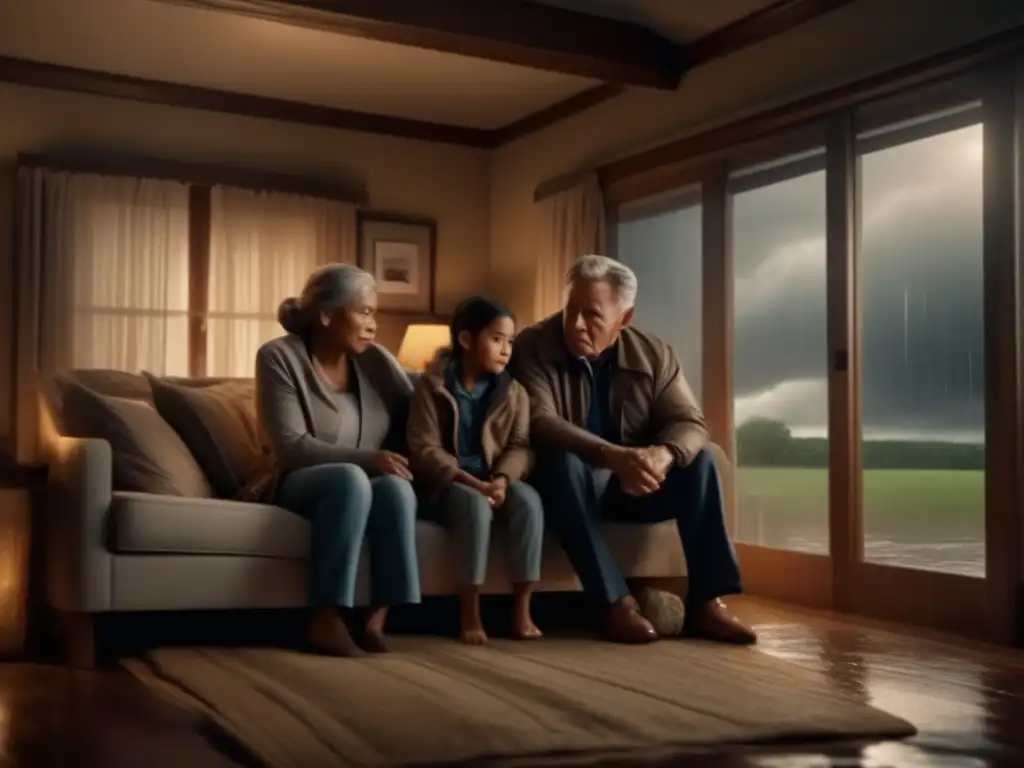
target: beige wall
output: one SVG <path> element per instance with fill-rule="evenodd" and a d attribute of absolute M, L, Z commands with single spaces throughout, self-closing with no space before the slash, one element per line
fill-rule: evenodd
<path fill-rule="evenodd" d="M 0 360 L 5 371 L 0 377 L 0 447 L 10 432 L 10 377 L 6 370 L 12 351 L 10 222 L 13 168 L 17 152 L 42 152 L 89 148 L 295 174 L 360 181 L 367 190 L 373 208 L 437 218 L 437 310 L 451 310 L 459 299 L 478 290 L 486 280 L 489 219 L 489 161 L 485 151 L 438 144 L 405 140 L 50 91 L 0 85 Z M 390 322 L 382 331 L 391 338 L 402 331 Z"/>
<path fill-rule="evenodd" d="M 1019 0 L 862 0 L 786 34 L 699 69 L 687 76 L 676 93 L 636 90 L 496 151 L 491 157 L 491 289 L 524 317 L 532 316 L 534 267 L 533 190 L 543 181 L 750 114 L 956 46 L 1024 22 L 1024 3 Z"/>
<path fill-rule="evenodd" d="M 302 175 L 330 176 L 364 183 L 372 207 L 434 217 L 438 222 L 438 310 L 450 310 L 459 299 L 487 285 L 525 318 L 532 314 L 534 251 L 532 191 L 540 182 L 894 66 L 1024 22 L 1024 4 L 1016 0 L 861 0 L 850 6 L 789 33 L 693 72 L 674 94 L 640 89 L 493 152 L 295 125 L 0 84 L 0 360 L 6 366 L 12 351 L 10 220 L 13 165 L 17 152 L 42 152 L 90 148 Z M 0 448 L 10 432 L 10 376 L 0 374 Z M 392 344 L 402 329 L 393 324 L 383 330 Z"/>

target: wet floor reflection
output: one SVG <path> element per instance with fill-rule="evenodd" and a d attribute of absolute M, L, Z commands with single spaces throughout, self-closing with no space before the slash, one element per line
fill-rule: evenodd
<path fill-rule="evenodd" d="M 920 733 L 907 741 L 841 746 L 748 756 L 749 764 L 765 768 L 870 767 L 943 768 L 955 766 L 986 768 L 1024 765 L 1024 654 L 1013 651 L 956 645 L 865 626 L 823 615 L 789 611 L 749 600 L 739 607 L 743 616 L 756 625 L 761 638 L 761 651 L 828 675 L 844 692 L 913 723 Z"/>

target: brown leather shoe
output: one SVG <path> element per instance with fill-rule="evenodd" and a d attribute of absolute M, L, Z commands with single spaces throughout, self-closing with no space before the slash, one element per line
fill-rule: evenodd
<path fill-rule="evenodd" d="M 720 599 L 715 599 L 698 608 L 694 609 L 687 614 L 684 635 L 718 642 L 741 645 L 748 645 L 756 643 L 757 637 L 753 630 L 741 623 L 736 617 L 729 613 L 725 603 Z"/>
<path fill-rule="evenodd" d="M 657 634 L 650 622 L 639 613 L 637 603 L 633 597 L 629 596 L 616 601 L 608 608 L 605 620 L 605 632 L 608 639 L 614 642 L 633 644 L 649 643 L 659 639 Z"/>

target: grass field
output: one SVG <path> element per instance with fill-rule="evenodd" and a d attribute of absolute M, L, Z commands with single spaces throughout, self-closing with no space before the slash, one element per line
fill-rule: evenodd
<path fill-rule="evenodd" d="M 984 541 L 984 473 L 980 471 L 932 470 L 869 470 L 864 473 L 863 490 L 866 539 L 878 542 L 890 542 L 896 546 L 939 546 L 953 544 L 976 544 Z M 769 546 L 815 551 L 814 542 L 828 542 L 828 472 L 822 469 L 738 467 L 737 472 L 738 530 L 737 540 Z"/>

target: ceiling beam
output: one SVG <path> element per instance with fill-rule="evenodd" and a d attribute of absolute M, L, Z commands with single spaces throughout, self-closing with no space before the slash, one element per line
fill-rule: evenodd
<path fill-rule="evenodd" d="M 587 89 L 507 124 L 493 131 L 493 144 L 497 147 L 511 142 L 589 109 L 615 97 L 624 91 L 624 87 L 616 84 L 602 83 Z"/>
<path fill-rule="evenodd" d="M 688 66 L 681 47 L 641 25 L 550 6 L 528 0 L 158 0 L 162 2 L 253 16 L 291 25 L 310 27 L 357 37 L 522 66 L 619 84 L 675 90 Z"/>
<path fill-rule="evenodd" d="M 122 99 L 181 108 L 202 110 L 292 123 L 488 149 L 498 147 L 612 99 L 626 89 L 620 81 L 602 82 L 499 128 L 475 128 L 364 112 L 131 76 L 10 57 L 0 56 L 0 82 Z M 782 0 L 682 48 L 684 60 L 702 63 L 729 54 L 805 22 L 852 0 Z M 258 0 L 156 0 L 205 6 L 292 5 L 296 4 Z M 325 0 L 317 5 L 353 4 L 364 0 Z M 464 0 L 430 0 L 444 7 Z M 534 6 L 520 0 L 500 0 Z M 401 7 L 407 0 L 390 0 Z"/>
<path fill-rule="evenodd" d="M 778 1 L 752 13 L 683 47 L 683 58 L 690 63 L 692 68 L 729 55 L 787 31 L 849 3 L 854 0 L 776 0 Z M 525 116 L 494 131 L 495 146 L 501 146 L 573 116 L 614 98 L 625 90 L 620 84 L 603 83 L 573 95 L 561 101 Z"/>
<path fill-rule="evenodd" d="M 494 131 L 487 129 L 459 126 L 330 107 L 217 89 L 200 87 L 10 57 L 0 56 L 0 81 L 23 86 L 51 89 L 184 108 L 231 114 L 322 127 L 490 149 L 494 143 Z"/>
<path fill-rule="evenodd" d="M 705 64 L 789 31 L 801 25 L 849 4 L 856 0 L 778 0 L 716 30 L 685 46 L 685 57 L 692 67 Z"/>

